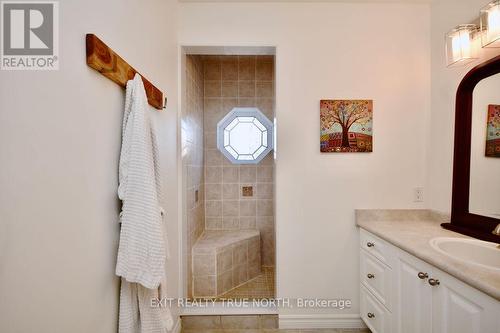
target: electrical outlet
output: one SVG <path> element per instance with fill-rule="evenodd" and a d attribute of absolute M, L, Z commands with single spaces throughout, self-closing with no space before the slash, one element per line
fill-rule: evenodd
<path fill-rule="evenodd" d="M 424 188 L 422 187 L 415 187 L 414 190 L 414 202 L 423 202 L 424 200 Z"/>

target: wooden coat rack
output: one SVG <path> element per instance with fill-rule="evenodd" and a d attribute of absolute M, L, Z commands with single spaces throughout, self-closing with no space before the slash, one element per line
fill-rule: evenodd
<path fill-rule="evenodd" d="M 125 89 L 127 81 L 132 80 L 137 72 L 140 76 L 141 75 L 144 85 L 148 101 L 148 103 L 157 109 L 165 109 L 167 100 L 163 93 L 141 74 L 139 73 L 122 58 L 102 41 L 98 37 L 93 34 L 86 34 L 86 57 L 88 66 L 96 70 Z"/>

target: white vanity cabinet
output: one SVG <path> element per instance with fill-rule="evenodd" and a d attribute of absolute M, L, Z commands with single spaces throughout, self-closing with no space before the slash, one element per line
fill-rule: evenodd
<path fill-rule="evenodd" d="M 500 333 L 500 302 L 464 283 L 433 266 L 394 246 L 361 228 L 360 230 L 360 292 L 361 298 L 360 303 L 361 317 L 373 333 Z"/>
<path fill-rule="evenodd" d="M 393 321 L 394 332 L 409 333 L 428 333 L 432 332 L 432 288 L 428 283 L 428 278 L 432 276 L 432 266 L 402 251 L 395 251 L 395 282 L 394 286 L 395 294 L 394 323 Z"/>
<path fill-rule="evenodd" d="M 443 272 L 435 268 L 432 276 L 441 283 L 432 289 L 432 332 L 447 333 L 500 333 L 500 302 L 479 291 Z"/>

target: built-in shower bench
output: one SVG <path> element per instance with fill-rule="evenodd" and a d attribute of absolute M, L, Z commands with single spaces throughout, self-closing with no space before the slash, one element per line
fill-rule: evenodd
<path fill-rule="evenodd" d="M 260 236 L 260 232 L 256 230 L 215 231 L 206 230 L 193 246 L 192 251 L 193 297 L 217 297 L 259 275 L 261 271 Z"/>

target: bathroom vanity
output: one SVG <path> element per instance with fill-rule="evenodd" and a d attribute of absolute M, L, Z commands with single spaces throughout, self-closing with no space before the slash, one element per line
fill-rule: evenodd
<path fill-rule="evenodd" d="M 440 228 L 440 224 L 446 221 L 446 217 L 428 210 L 356 210 L 356 220 L 360 234 L 360 305 L 361 317 L 373 333 L 500 333 L 500 251 L 494 244 L 475 240 L 469 237 Z M 447 252 L 443 242 L 455 242 L 464 243 L 464 251 Z M 479 253 L 484 262 L 474 262 L 473 253 Z M 472 246 L 486 246 L 476 251 Z"/>

